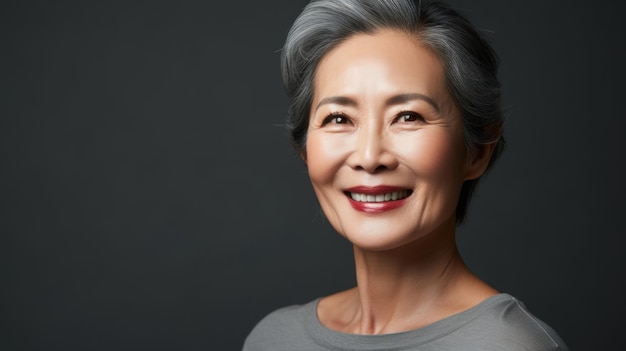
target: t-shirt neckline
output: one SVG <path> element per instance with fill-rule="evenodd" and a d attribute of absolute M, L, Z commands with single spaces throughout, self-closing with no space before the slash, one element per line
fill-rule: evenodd
<path fill-rule="evenodd" d="M 506 293 L 500 293 L 487 298 L 473 307 L 420 328 L 397 333 L 374 335 L 351 334 L 338 331 L 328 328 L 321 323 L 317 314 L 317 307 L 321 298 L 316 299 L 308 303 L 304 309 L 304 320 L 307 333 L 319 345 L 330 349 L 339 351 L 356 349 L 365 351 L 384 350 L 391 351 L 424 344 L 449 334 L 460 328 L 495 305 L 505 301 L 509 301 L 514 298 Z"/>

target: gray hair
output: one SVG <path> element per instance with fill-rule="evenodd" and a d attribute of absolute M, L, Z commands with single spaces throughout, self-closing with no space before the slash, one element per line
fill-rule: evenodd
<path fill-rule="evenodd" d="M 352 35 L 359 33 L 372 33 L 384 28 L 400 30 L 415 36 L 421 43 L 434 51 L 441 61 L 445 72 L 447 87 L 463 116 L 465 144 L 469 152 L 476 152 L 480 145 L 495 143 L 495 148 L 487 169 L 491 167 L 502 151 L 505 143 L 502 133 L 504 117 L 500 104 L 501 87 L 497 75 L 499 60 L 497 55 L 490 45 L 466 18 L 448 6 L 437 1 L 383 0 L 311 0 L 296 19 L 288 33 L 281 55 L 281 64 L 283 83 L 290 101 L 286 123 L 290 136 L 291 146 L 301 154 L 305 149 L 313 92 L 314 73 L 320 60 L 329 51 Z M 477 184 L 478 179 L 464 181 L 456 211 L 456 219 L 459 224 L 465 219 L 470 198 Z"/>

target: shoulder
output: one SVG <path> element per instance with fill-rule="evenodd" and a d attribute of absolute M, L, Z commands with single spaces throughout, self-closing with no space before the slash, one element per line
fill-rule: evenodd
<path fill-rule="evenodd" d="M 292 305 L 280 308 L 268 314 L 258 322 L 246 338 L 244 342 L 243 351 L 266 350 L 281 350 L 280 345 L 288 345 L 308 338 L 304 320 L 309 312 L 315 313 L 317 299 L 304 304 L 296 305 Z"/>
<path fill-rule="evenodd" d="M 521 301 L 508 294 L 499 294 L 485 301 L 481 313 L 477 314 L 474 319 L 463 328 L 465 333 L 473 334 L 473 339 L 485 349 L 504 350 L 551 350 L 568 351 L 567 346 L 555 331 L 547 324 L 531 313 Z"/>
<path fill-rule="evenodd" d="M 297 324 L 301 317 L 305 305 L 292 305 L 290 306 L 283 307 L 273 311 L 261 319 L 253 329 L 252 333 L 258 332 L 269 329 L 282 328 L 288 327 L 293 328 L 294 324 Z"/>

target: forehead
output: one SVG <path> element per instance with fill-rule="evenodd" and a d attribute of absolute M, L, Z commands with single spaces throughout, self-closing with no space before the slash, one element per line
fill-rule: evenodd
<path fill-rule="evenodd" d="M 380 93 L 416 92 L 431 95 L 437 95 L 446 94 L 444 70 L 440 61 L 433 51 L 422 44 L 413 36 L 404 32 L 393 30 L 383 30 L 370 34 L 356 34 L 350 37 L 335 47 L 322 57 L 316 70 L 314 82 L 314 100 L 322 95 L 339 93 L 346 94 L 362 92 L 363 89 L 373 89 Z"/>

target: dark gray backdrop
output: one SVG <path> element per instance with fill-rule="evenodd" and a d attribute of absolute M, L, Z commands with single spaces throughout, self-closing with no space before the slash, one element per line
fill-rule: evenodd
<path fill-rule="evenodd" d="M 0 17 L 2 52 L 0 143 L 1 350 L 238 350 L 253 325 L 270 310 L 350 287 L 354 283 L 351 247 L 333 232 L 320 213 L 301 162 L 290 150 L 281 124 L 287 104 L 279 78 L 279 50 L 288 28 L 305 1 L 243 1 L 220 3 L 206 1 L 86 2 L 5 2 Z M 623 2 L 548 1 L 541 4 L 523 1 L 459 0 L 452 2 L 486 32 L 501 57 L 505 105 L 510 111 L 506 129 L 509 146 L 500 162 L 479 188 L 467 224 L 458 231 L 462 254 L 478 274 L 499 289 L 520 297 L 535 314 L 553 326 L 573 349 L 605 349 L 621 339 L 623 323 L 613 321 L 624 315 L 624 234 L 623 223 L 625 126 L 625 7 Z"/>

